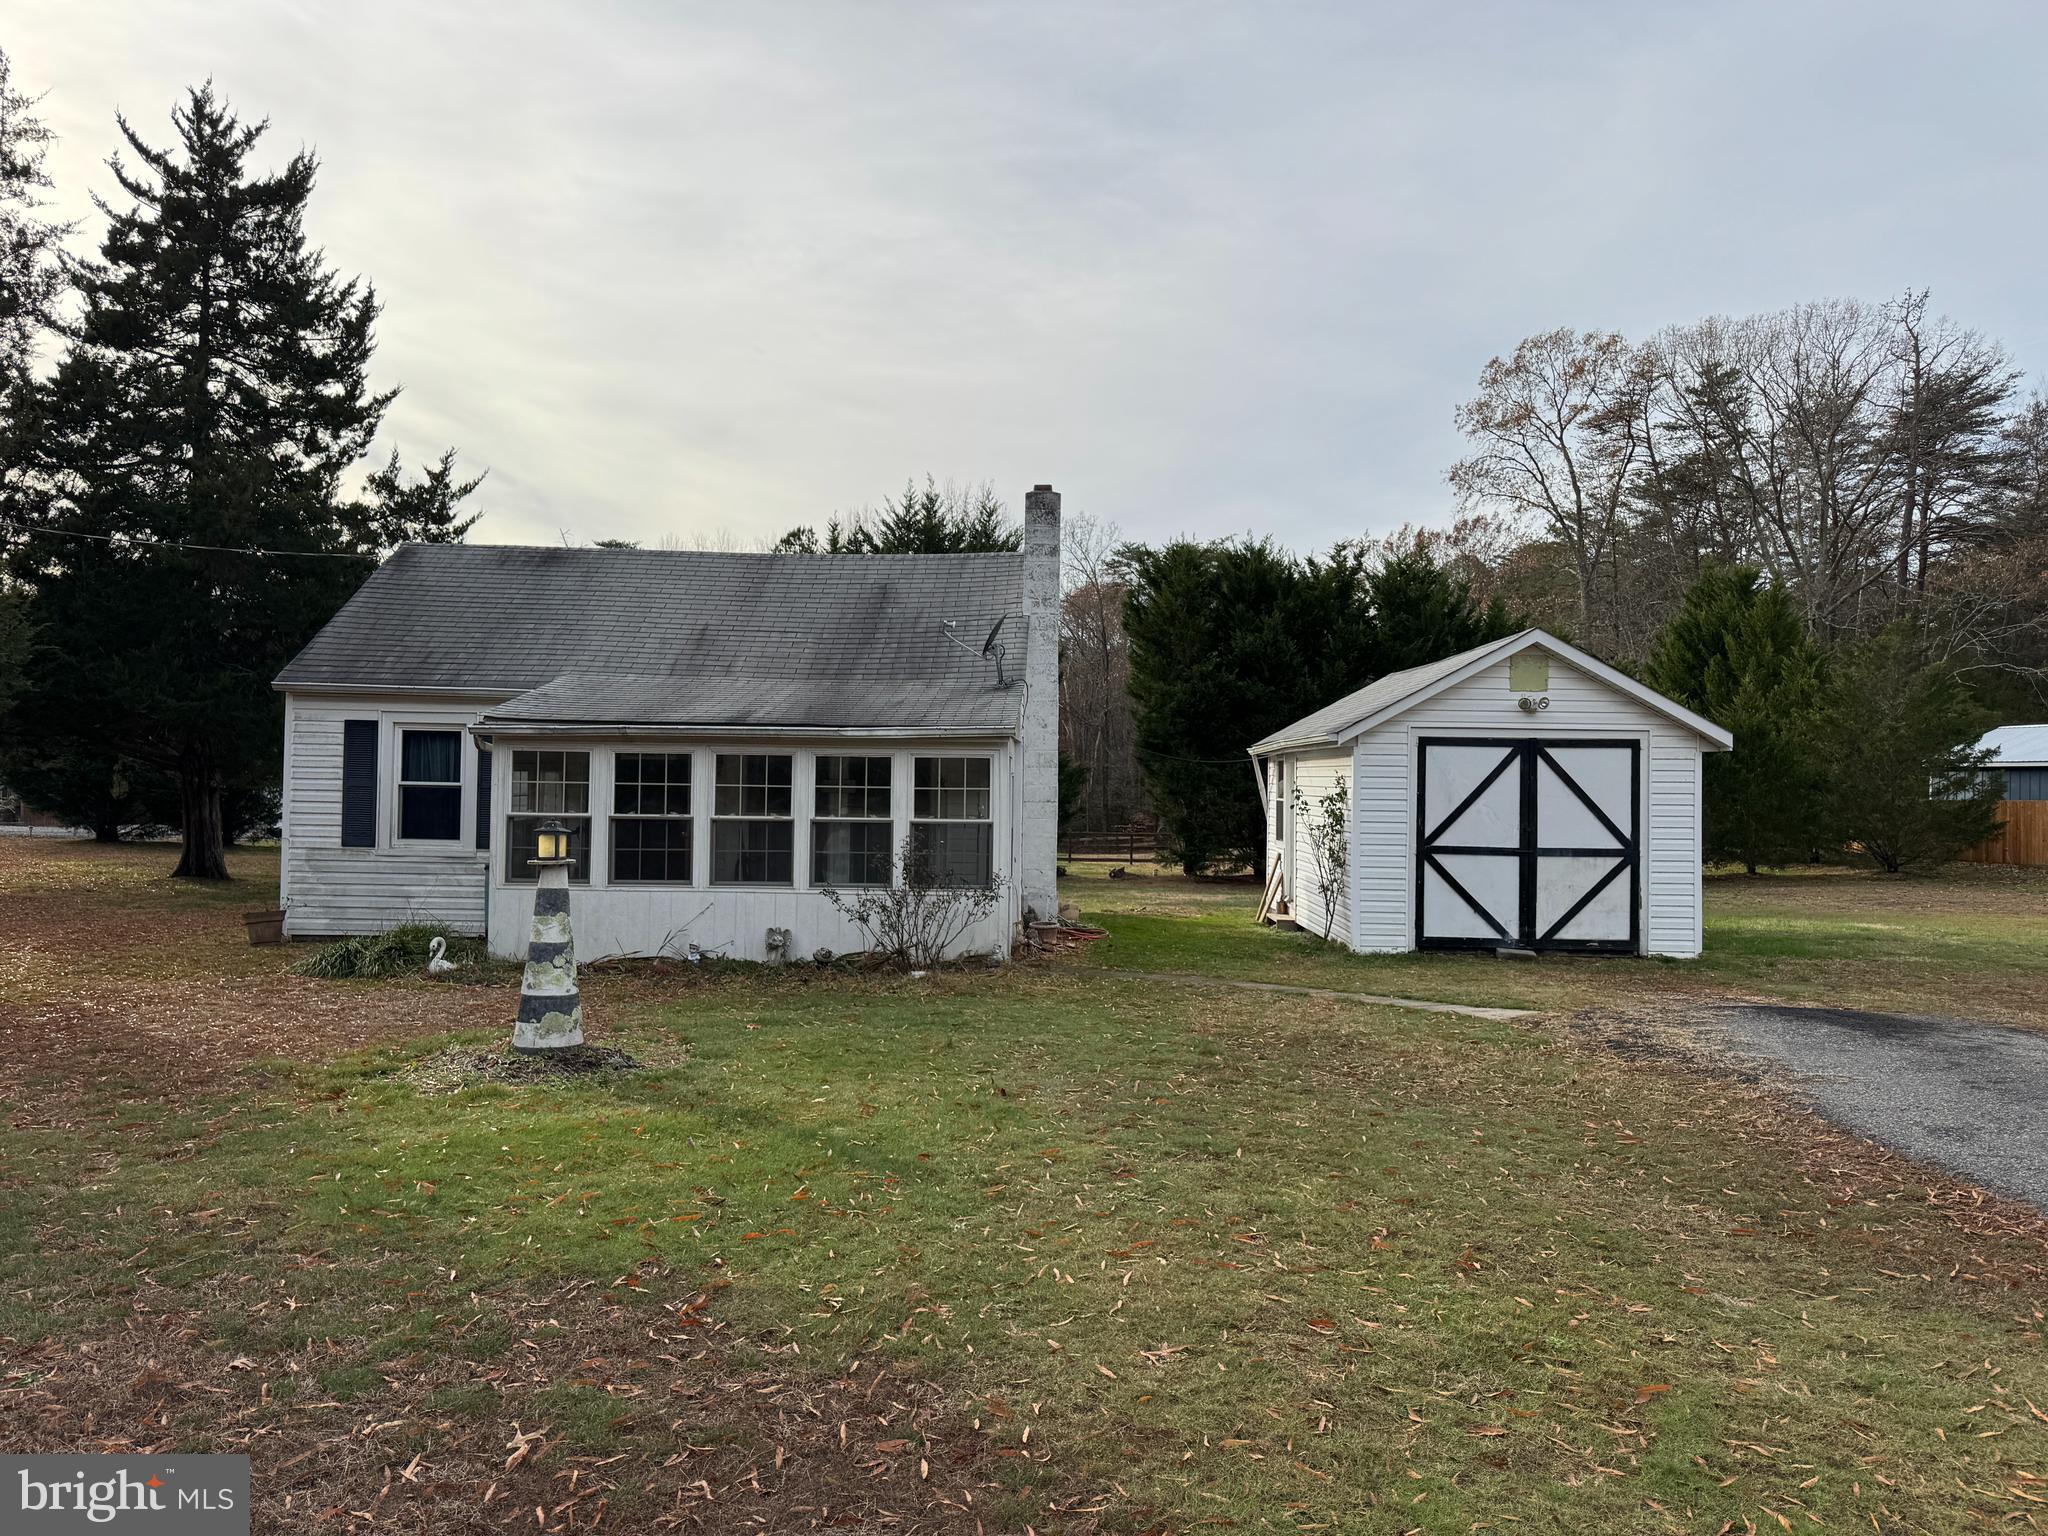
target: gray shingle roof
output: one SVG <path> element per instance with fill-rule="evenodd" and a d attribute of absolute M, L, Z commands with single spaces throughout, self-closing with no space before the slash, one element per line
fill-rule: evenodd
<path fill-rule="evenodd" d="M 1505 648 L 1531 631 L 1524 631 L 1440 660 L 1384 676 L 1255 743 L 1249 750 L 1257 754 L 1284 748 L 1336 744 L 1340 732 L 1418 692 L 1483 656 Z"/>
<path fill-rule="evenodd" d="M 596 721 L 599 699 L 613 722 L 758 725 L 1015 730 L 1022 689 L 998 689 L 994 666 L 948 640 L 942 621 L 959 620 L 956 633 L 974 651 L 1004 614 L 1007 675 L 1021 676 L 1024 647 L 1022 554 L 830 556 L 462 545 L 405 545 L 395 552 L 275 680 L 280 688 L 357 687 L 531 694 L 492 711 L 494 718 Z"/>

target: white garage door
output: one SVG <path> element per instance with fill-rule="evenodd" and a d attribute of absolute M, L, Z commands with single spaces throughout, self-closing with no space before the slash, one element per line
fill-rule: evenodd
<path fill-rule="evenodd" d="M 1422 738 L 1418 746 L 1416 940 L 1419 948 L 1496 948 L 1632 952 L 1639 948 L 1639 742 L 1550 738 Z"/>

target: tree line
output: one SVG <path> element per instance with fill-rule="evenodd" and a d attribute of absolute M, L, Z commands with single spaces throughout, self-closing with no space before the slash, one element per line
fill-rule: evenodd
<path fill-rule="evenodd" d="M 1882 304 L 1842 301 L 1672 327 L 1638 344 L 1612 333 L 1544 332 L 1489 363 L 1455 418 L 1470 449 L 1447 475 L 1460 504 L 1450 521 L 1302 556 L 1267 538 L 1139 543 L 1084 515 L 1069 518 L 1061 631 L 1061 820 L 1100 832 L 1153 812 L 1168 850 L 1190 871 L 1262 865 L 1264 816 L 1244 748 L 1253 740 L 1381 676 L 1537 623 L 1735 730 L 1738 752 L 1708 759 L 1708 853 L 1758 867 L 1857 844 L 1889 867 L 1952 854 L 1986 828 L 1990 790 L 1967 746 L 1986 723 L 2039 710 L 2048 669 L 2048 407 L 1996 343 L 1932 312 L 1925 293 Z M 282 744 L 270 679 L 399 541 L 459 539 L 475 521 L 452 449 L 414 474 L 368 455 L 395 392 L 372 387 L 376 292 L 334 272 L 305 229 L 319 167 L 305 151 L 267 172 L 253 162 L 267 125 L 243 123 L 208 86 L 187 93 L 163 149 L 123 118 L 97 255 L 69 256 L 70 228 L 46 217 L 48 131 L 0 58 L 0 777 L 34 803 L 111 835 L 139 820 L 182 827 L 181 874 L 222 878 L 225 840 L 274 816 Z M 774 549 L 868 555 L 1018 549 L 1022 532 L 989 485 L 939 485 L 930 475 L 877 506 L 788 531 Z"/>
<path fill-rule="evenodd" d="M 1934 312 L 1924 290 L 1882 304 L 1840 299 L 1738 318 L 1715 317 L 1670 327 L 1637 344 L 1611 332 L 1553 331 L 1530 337 L 1483 369 L 1476 394 L 1455 413 L 1470 450 L 1448 473 L 1464 519 L 1430 540 L 1484 590 L 1504 590 L 1534 617 L 1610 659 L 1641 664 L 1685 592 L 1709 567 L 1753 567 L 1783 589 L 1818 642 L 1830 648 L 1907 622 L 1924 652 L 1974 676 L 1985 695 L 2012 705 L 2039 704 L 2048 649 L 2048 398 L 2023 392 L 2023 376 L 1999 343 Z"/>
<path fill-rule="evenodd" d="M 48 131 L 0 58 L 0 614 L 0 702 L 6 705 L 0 776 L 30 802 L 111 835 L 135 820 L 181 828 L 180 876 L 226 879 L 224 843 L 238 829 L 275 820 L 283 715 L 269 681 L 400 541 L 458 539 L 475 519 L 462 506 L 478 482 L 457 472 L 452 450 L 413 477 L 393 458 L 364 475 L 373 440 L 396 393 L 370 384 L 378 301 L 369 283 L 335 273 L 304 226 L 319 166 L 305 150 L 268 172 L 251 163 L 267 125 L 243 122 L 209 86 L 192 89 L 174 111 L 164 148 L 122 117 L 98 254 L 79 259 L 64 250 L 69 229 L 44 218 Z"/>

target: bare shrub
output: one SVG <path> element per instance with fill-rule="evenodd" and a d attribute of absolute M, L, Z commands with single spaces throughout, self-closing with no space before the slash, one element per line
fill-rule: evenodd
<path fill-rule="evenodd" d="M 980 883 L 951 878 L 937 867 L 922 839 L 913 831 L 899 850 L 900 884 L 845 892 L 827 885 L 822 892 L 835 909 L 862 929 L 871 961 L 922 971 L 938 965 L 967 931 L 1000 904 L 1005 884 L 1000 874 Z"/>

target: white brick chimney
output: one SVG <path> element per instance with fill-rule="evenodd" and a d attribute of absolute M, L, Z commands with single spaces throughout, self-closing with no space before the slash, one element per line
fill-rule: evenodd
<path fill-rule="evenodd" d="M 1024 516 L 1024 617 L 1026 644 L 1020 760 L 1021 770 L 1015 868 L 1020 915 L 1026 908 L 1042 922 L 1055 919 L 1059 903 L 1057 891 L 1059 644 L 1061 568 L 1060 495 L 1042 483 L 1026 494 Z"/>

